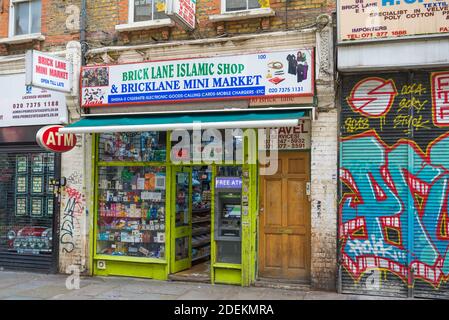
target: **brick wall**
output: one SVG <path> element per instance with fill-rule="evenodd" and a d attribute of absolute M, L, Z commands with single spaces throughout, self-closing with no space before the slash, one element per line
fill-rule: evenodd
<path fill-rule="evenodd" d="M 36 49 L 44 51 L 56 51 L 63 50 L 68 42 L 72 40 L 79 40 L 79 22 L 80 0 L 42 0 L 41 25 L 41 32 L 45 37 L 45 41 L 35 41 L 22 44 L 0 45 L 0 55 L 20 54 L 29 49 Z M 0 13 L 0 38 L 8 38 L 9 29 L 9 0 L 3 1 L 3 12 Z"/>
<path fill-rule="evenodd" d="M 319 112 L 317 120 L 313 122 L 312 131 L 312 152 L 311 167 L 312 215 L 311 242 L 312 246 L 311 255 L 311 273 L 312 287 L 318 289 L 335 290 L 337 263 L 336 265 L 337 213 L 337 163 L 338 159 L 337 154 L 338 145 L 337 138 L 337 110 L 334 108 L 324 112 Z"/>
<path fill-rule="evenodd" d="M 264 18 L 256 18 L 238 21 L 216 22 L 209 21 L 209 16 L 221 13 L 220 0 L 198 0 L 197 5 L 197 20 L 198 24 L 196 30 L 192 32 L 187 32 L 177 26 L 146 30 L 138 30 L 130 32 L 116 32 L 115 25 L 128 23 L 128 0 L 89 0 L 87 8 L 88 22 L 88 37 L 89 45 L 93 48 L 108 45 L 139 44 L 173 40 L 184 40 L 217 37 L 217 26 L 223 27 L 222 33 L 232 35 L 291 30 L 314 25 L 317 16 L 323 13 L 330 13 L 335 7 L 335 2 L 331 0 L 270 0 L 270 6 L 275 12 L 275 16 Z M 168 38 L 164 36 L 164 32 L 168 33 Z"/>

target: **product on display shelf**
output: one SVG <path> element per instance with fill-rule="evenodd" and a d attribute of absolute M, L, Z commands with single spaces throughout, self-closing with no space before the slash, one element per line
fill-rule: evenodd
<path fill-rule="evenodd" d="M 148 188 L 154 189 L 154 180 L 156 176 L 165 178 L 165 167 L 100 167 L 99 182 L 100 187 L 98 199 L 99 201 L 97 243 L 98 252 L 102 254 L 158 258 L 164 258 L 165 246 L 165 190 L 154 192 L 144 190 Z M 136 188 L 139 179 L 143 179 L 143 189 Z M 153 182 L 145 180 L 153 180 Z"/>

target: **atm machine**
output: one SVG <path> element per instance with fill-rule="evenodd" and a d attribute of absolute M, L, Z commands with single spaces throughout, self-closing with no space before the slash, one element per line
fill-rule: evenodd
<path fill-rule="evenodd" d="M 215 186 L 215 229 L 216 253 L 216 261 L 222 263 L 241 264 L 241 226 L 242 204 L 242 181 L 240 177 L 216 177 Z"/>

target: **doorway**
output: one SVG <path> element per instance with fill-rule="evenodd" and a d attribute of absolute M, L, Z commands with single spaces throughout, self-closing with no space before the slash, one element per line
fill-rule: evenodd
<path fill-rule="evenodd" d="M 172 191 L 174 196 L 173 204 L 172 229 L 172 241 L 174 247 L 171 264 L 172 268 L 171 272 L 170 279 L 174 280 L 204 282 L 210 282 L 211 276 L 211 227 L 212 223 L 211 218 L 212 203 L 211 199 L 212 179 L 212 166 L 183 166 L 174 168 L 173 176 L 174 186 Z"/>
<path fill-rule="evenodd" d="M 260 234 L 259 257 L 259 277 L 271 279 L 304 282 L 310 280 L 310 252 L 311 248 L 310 239 L 311 224 L 309 194 L 310 162 L 310 152 L 279 152 L 278 172 L 273 175 L 261 176 L 260 201 Z"/>

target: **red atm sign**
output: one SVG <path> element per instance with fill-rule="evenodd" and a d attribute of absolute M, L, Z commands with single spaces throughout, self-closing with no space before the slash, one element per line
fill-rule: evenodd
<path fill-rule="evenodd" d="M 77 142 L 76 135 L 72 134 L 64 134 L 59 132 L 59 129 L 64 127 L 59 125 L 52 125 L 41 128 L 38 132 L 36 138 L 38 144 L 43 148 L 50 151 L 55 152 L 61 153 L 66 152 L 72 150 L 75 146 Z"/>

